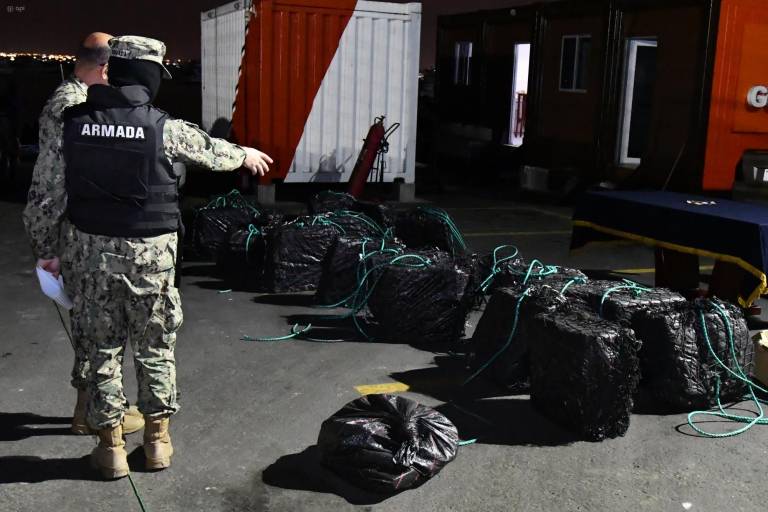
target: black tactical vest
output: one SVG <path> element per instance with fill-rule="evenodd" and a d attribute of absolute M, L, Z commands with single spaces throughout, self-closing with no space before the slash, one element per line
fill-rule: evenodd
<path fill-rule="evenodd" d="M 171 163 L 165 155 L 163 141 L 163 128 L 168 115 L 149 104 L 149 94 L 143 86 L 112 87 L 95 84 L 89 88 L 87 101 L 64 110 L 63 152 L 66 164 L 65 175 L 68 217 L 77 229 L 86 233 L 124 238 L 149 237 L 176 232 L 180 224 L 177 181 Z"/>

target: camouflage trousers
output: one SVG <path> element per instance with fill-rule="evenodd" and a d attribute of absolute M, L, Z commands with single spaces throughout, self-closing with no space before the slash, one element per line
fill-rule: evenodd
<path fill-rule="evenodd" d="M 87 385 L 89 393 L 87 420 L 91 428 L 98 430 L 114 426 L 121 422 L 125 409 L 126 400 L 123 392 L 122 365 L 126 344 L 130 341 L 134 357 L 138 387 L 138 408 L 144 415 L 157 416 L 173 414 L 178 410 L 174 351 L 177 331 L 183 320 L 179 294 L 174 285 L 174 271 L 144 274 L 113 273 L 97 270 L 76 272 L 71 276 L 73 292 L 72 326 L 77 339 L 88 341 L 79 345 L 88 351 L 87 360 L 83 361 L 81 355 L 76 356 L 76 365 L 83 364 L 76 372 L 87 371 Z"/>

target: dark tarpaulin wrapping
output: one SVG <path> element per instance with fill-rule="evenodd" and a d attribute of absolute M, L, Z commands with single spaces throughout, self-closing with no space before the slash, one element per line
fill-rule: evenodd
<path fill-rule="evenodd" d="M 716 403 L 716 379 L 721 378 L 721 401 L 726 402 L 739 400 L 746 389 L 743 383 L 729 374 L 717 363 L 707 345 L 699 311 L 703 311 L 708 335 L 715 353 L 730 368 L 734 370 L 737 362 L 748 376 L 751 372 L 754 358 L 754 347 L 749 335 L 748 327 L 740 309 L 728 303 L 716 302 L 726 312 L 733 334 L 735 358 L 730 348 L 725 323 L 714 307 L 706 299 L 698 299 L 692 303 L 687 303 L 666 312 L 642 311 L 633 318 L 632 327 L 643 342 L 643 348 L 640 353 L 644 387 L 648 389 L 657 402 L 675 410 L 686 411 L 707 408 Z"/>
<path fill-rule="evenodd" d="M 592 313 L 575 309 L 569 312 L 554 311 L 537 315 L 530 326 L 531 344 L 531 400 L 534 407 L 547 417 L 581 435 L 588 440 L 597 441 L 624 435 L 628 428 L 635 394 L 640 376 L 638 355 L 639 344 L 631 329 L 622 328 L 618 324 L 597 318 Z"/>
<path fill-rule="evenodd" d="M 501 264 L 501 271 L 494 277 L 491 290 L 496 288 L 522 286 L 524 281 L 526 285 L 545 285 L 562 288 L 567 283 L 572 280 L 576 282 L 583 282 L 587 281 L 587 276 L 579 270 L 566 267 L 556 267 L 555 271 L 550 274 L 550 269 L 546 268 L 542 265 L 538 265 L 534 264 L 529 275 L 528 271 L 532 264 L 520 258 Z M 527 274 L 529 279 L 525 281 Z"/>
<path fill-rule="evenodd" d="M 373 220 L 380 226 L 385 229 L 394 225 L 395 214 L 391 208 L 383 204 L 363 201 L 360 201 L 349 194 L 331 191 L 322 191 L 311 198 L 309 204 L 309 213 L 313 215 L 340 211 L 345 210 L 353 211 L 365 214 Z"/>
<path fill-rule="evenodd" d="M 332 213 L 322 214 L 322 217 L 335 224 L 342 230 L 341 235 L 350 239 L 379 238 L 383 236 L 384 232 L 380 226 L 372 219 L 368 216 L 359 212 L 334 212 Z"/>
<path fill-rule="evenodd" d="M 579 298 L 589 304 L 592 309 L 597 313 L 602 309 L 602 315 L 605 319 L 622 323 L 622 325 L 629 327 L 633 316 L 639 311 L 646 310 L 662 313 L 687 302 L 683 296 L 666 288 L 651 288 L 646 291 L 636 292 L 627 288 L 613 291 L 606 296 L 606 292 L 616 287 L 627 286 L 627 282 L 606 280 L 592 280 L 583 284 L 575 284 L 567 289 L 566 296 Z"/>
<path fill-rule="evenodd" d="M 456 239 L 449 225 L 443 220 L 437 216 L 418 208 L 412 210 L 401 212 L 397 215 L 395 226 L 395 234 L 408 248 L 420 250 L 435 248 L 453 254 L 462 254 L 464 250 Z"/>
<path fill-rule="evenodd" d="M 227 242 L 220 246 L 216 263 L 219 271 L 229 285 L 235 288 L 257 291 L 262 273 L 266 246 L 266 238 L 261 230 L 251 228 L 249 229 L 236 229 L 231 232 Z"/>
<path fill-rule="evenodd" d="M 416 487 L 437 474 L 443 467 L 454 459 L 458 450 L 459 437 L 456 427 L 443 414 L 402 396 L 375 394 L 362 397 L 349 403 L 322 424 L 317 444 L 321 454 L 321 460 L 324 465 L 354 485 L 375 492 L 389 494 Z"/>
<path fill-rule="evenodd" d="M 352 239 L 345 237 L 341 237 L 336 240 L 323 261 L 322 272 L 316 296 L 317 302 L 324 305 L 336 304 L 352 295 L 358 285 L 358 272 L 370 269 L 374 266 L 394 257 L 392 253 L 375 254 L 367 258 L 361 267 L 361 260 L 364 243 L 366 253 L 382 249 L 382 240 L 370 240 Z M 384 249 L 402 249 L 402 245 L 389 241 L 384 244 Z"/>
<path fill-rule="evenodd" d="M 524 392 L 528 390 L 530 373 L 529 360 L 529 330 L 528 326 L 536 314 L 546 311 L 548 306 L 552 307 L 564 301 L 558 293 L 550 293 L 550 288 L 532 287 L 525 298 L 520 301 L 527 288 L 519 286 L 510 288 L 500 288 L 493 293 L 477 325 L 471 341 L 474 365 L 477 369 L 490 362 L 483 372 L 485 376 L 498 384 L 515 392 Z M 515 328 L 515 312 L 520 302 L 520 314 Z M 515 333 L 511 336 L 514 327 Z"/>
<path fill-rule="evenodd" d="M 530 373 L 529 350 L 531 341 L 530 326 L 537 314 L 554 310 L 565 312 L 576 307 L 584 309 L 586 305 L 579 299 L 573 299 L 559 293 L 565 283 L 560 280 L 551 278 L 534 285 L 499 288 L 492 295 L 479 321 L 472 338 L 471 349 L 473 353 L 474 366 L 478 368 L 490 362 L 483 372 L 486 376 L 499 385 L 517 393 L 528 391 L 530 386 Z M 518 322 L 515 328 L 515 312 L 520 302 Z M 527 296 L 520 301 L 527 289 Z M 514 327 L 515 333 L 511 336 Z"/>
<path fill-rule="evenodd" d="M 339 235 L 339 230 L 335 226 L 320 224 L 311 224 L 311 219 L 299 219 L 293 222 L 279 227 L 268 234 L 263 280 L 263 286 L 269 293 L 282 293 L 315 290 L 319 283 L 322 272 L 322 263 L 329 250 Z"/>
<path fill-rule="evenodd" d="M 472 283 L 471 269 L 465 259 L 453 259 L 449 254 L 438 251 L 407 252 L 429 258 L 430 264 L 419 268 L 391 265 L 385 267 L 373 277 L 373 289 L 368 300 L 368 307 L 382 337 L 395 342 L 408 342 L 416 344 L 447 343 L 458 341 L 463 335 L 466 318 L 471 308 L 471 295 L 467 293 Z"/>
<path fill-rule="evenodd" d="M 193 226 L 193 238 L 195 249 L 201 257 L 213 259 L 217 256 L 220 246 L 226 242 L 232 230 L 246 227 L 254 221 L 254 211 L 246 208 L 228 207 L 205 207 L 197 210 Z"/>

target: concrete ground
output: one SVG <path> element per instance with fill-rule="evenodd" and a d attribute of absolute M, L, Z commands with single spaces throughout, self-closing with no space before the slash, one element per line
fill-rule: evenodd
<path fill-rule="evenodd" d="M 525 396 L 508 397 L 481 383 L 467 390 L 460 387 L 465 374 L 460 361 L 400 343 L 332 342 L 297 341 L 262 343 L 240 341 L 242 336 L 285 335 L 296 315 L 317 315 L 309 296 L 260 296 L 242 292 L 218 293 L 227 286 L 210 275 L 210 265 L 186 263 L 182 291 L 185 316 L 177 351 L 182 408 L 171 424 L 176 453 L 171 470 L 147 474 L 141 467 L 140 433 L 128 437 L 133 479 L 148 511 L 333 511 L 357 509 L 383 511 L 637 511 L 765 511 L 765 463 L 768 452 L 768 428 L 758 427 L 737 438 L 712 440 L 694 436 L 683 415 L 634 415 L 627 436 L 599 443 L 580 442 L 533 411 Z M 85 457 L 95 444 L 94 438 L 69 435 L 68 428 L 75 394 L 68 384 L 72 351 L 53 306 L 38 290 L 20 219 L 21 204 L 0 202 L 0 290 L 0 324 L 3 328 L 0 354 L 0 511 L 141 510 L 128 479 L 102 483 L 88 470 Z M 439 408 L 457 424 L 463 439 L 477 438 L 477 444 L 462 447 L 456 459 L 424 486 L 383 500 L 356 490 L 320 467 L 314 446 L 321 422 L 358 395 L 357 385 L 399 383 L 406 396 Z M 641 281 L 651 282 L 652 252 L 640 247 L 593 248 L 569 256 L 569 209 L 478 197 L 450 195 L 433 199 L 453 215 L 476 251 L 487 251 L 502 243 L 515 243 L 525 257 L 588 269 L 631 269 Z M 128 357 L 125 371 L 129 397 L 136 397 L 133 369 Z"/>

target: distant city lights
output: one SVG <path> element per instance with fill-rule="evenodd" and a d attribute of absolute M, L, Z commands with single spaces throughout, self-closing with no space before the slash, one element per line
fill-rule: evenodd
<path fill-rule="evenodd" d="M 33 60 L 44 62 L 69 63 L 74 63 L 76 59 L 75 55 L 63 54 L 42 53 L 28 52 L 0 52 L 0 60 L 5 60 L 14 61 L 18 58 L 29 58 Z M 185 59 L 166 59 L 164 62 L 166 66 L 180 67 L 193 61 Z"/>
<path fill-rule="evenodd" d="M 62 54 L 56 54 L 25 52 L 0 52 L 0 59 L 7 59 L 14 62 L 18 58 L 32 58 L 30 59 L 46 62 L 57 62 L 64 63 L 75 62 L 76 59 L 74 55 Z"/>

